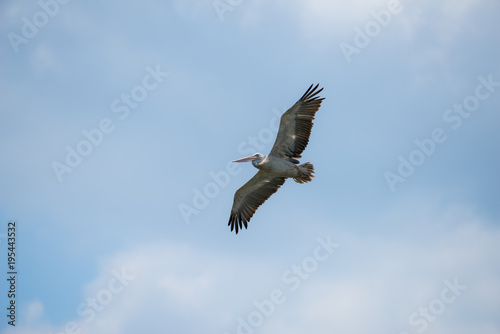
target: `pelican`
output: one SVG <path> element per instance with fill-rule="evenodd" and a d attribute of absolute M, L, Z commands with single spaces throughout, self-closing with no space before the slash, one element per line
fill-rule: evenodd
<path fill-rule="evenodd" d="M 319 83 L 315 86 L 311 85 L 302 97 L 289 109 L 281 116 L 279 129 L 276 140 L 268 156 L 259 153 L 233 161 L 234 162 L 251 162 L 259 171 L 249 181 L 236 191 L 228 224 L 237 233 L 244 226 L 246 230 L 249 221 L 257 209 L 261 205 L 282 186 L 287 178 L 292 178 L 299 184 L 310 182 L 313 178 L 314 168 L 310 162 L 299 164 L 298 160 L 308 143 L 315 114 L 321 105 L 323 98 L 317 96 L 324 88 L 317 90 Z"/>

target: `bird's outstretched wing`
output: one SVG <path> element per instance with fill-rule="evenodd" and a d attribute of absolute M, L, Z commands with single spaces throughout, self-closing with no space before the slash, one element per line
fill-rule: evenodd
<path fill-rule="evenodd" d="M 240 188 L 236 191 L 230 216 L 228 226 L 231 226 L 231 232 L 234 228 L 237 235 L 239 229 L 242 229 L 242 224 L 247 229 L 247 224 L 259 206 L 262 204 L 284 184 L 286 178 L 282 177 L 274 177 L 269 175 L 261 169 L 259 172 Z"/>
<path fill-rule="evenodd" d="M 282 115 L 276 140 L 272 149 L 269 155 L 283 158 L 287 157 L 292 158 L 300 158 L 302 153 L 307 146 L 313 124 L 313 120 L 316 112 L 319 108 L 323 99 L 317 96 L 324 88 L 317 90 L 319 84 L 315 86 L 311 85 L 304 95 L 289 109 Z"/>

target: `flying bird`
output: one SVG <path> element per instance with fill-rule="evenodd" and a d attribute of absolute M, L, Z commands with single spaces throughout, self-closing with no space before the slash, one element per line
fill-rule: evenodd
<path fill-rule="evenodd" d="M 313 165 L 308 162 L 300 165 L 298 160 L 308 143 L 315 114 L 321 105 L 323 98 L 317 96 L 324 88 L 317 90 L 319 83 L 315 86 L 311 85 L 302 97 L 289 109 L 281 116 L 279 130 L 273 147 L 268 156 L 258 153 L 232 162 L 250 162 L 259 170 L 253 178 L 236 191 L 228 224 L 236 233 L 243 227 L 247 228 L 248 223 L 255 212 L 264 202 L 282 186 L 287 178 L 293 178 L 296 183 L 306 183 L 312 181 L 314 170 Z"/>

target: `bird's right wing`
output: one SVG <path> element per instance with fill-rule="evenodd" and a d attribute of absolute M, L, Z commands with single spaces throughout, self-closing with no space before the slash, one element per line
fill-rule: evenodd
<path fill-rule="evenodd" d="M 246 229 L 247 227 L 247 223 L 261 204 L 262 204 L 284 184 L 286 178 L 282 177 L 273 177 L 268 175 L 260 169 L 255 176 L 251 178 L 248 182 L 236 191 L 230 217 L 229 219 L 228 226 L 231 226 L 231 231 L 236 228 L 236 235 L 240 229 L 242 229 L 242 223 Z"/>
<path fill-rule="evenodd" d="M 318 89 L 319 84 L 315 86 L 311 85 L 302 97 L 289 109 L 282 115 L 278 132 L 274 145 L 269 155 L 284 158 L 300 158 L 302 153 L 306 147 L 308 143 L 315 115 L 320 106 L 323 99 L 317 96 L 324 88 Z"/>

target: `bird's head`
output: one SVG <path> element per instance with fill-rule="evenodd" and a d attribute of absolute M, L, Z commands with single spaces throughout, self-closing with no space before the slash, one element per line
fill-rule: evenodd
<path fill-rule="evenodd" d="M 259 153 L 256 153 L 250 156 L 235 160 L 232 162 L 248 162 L 252 161 L 252 164 L 257 163 L 258 163 L 264 159 L 265 157 L 264 155 Z"/>

